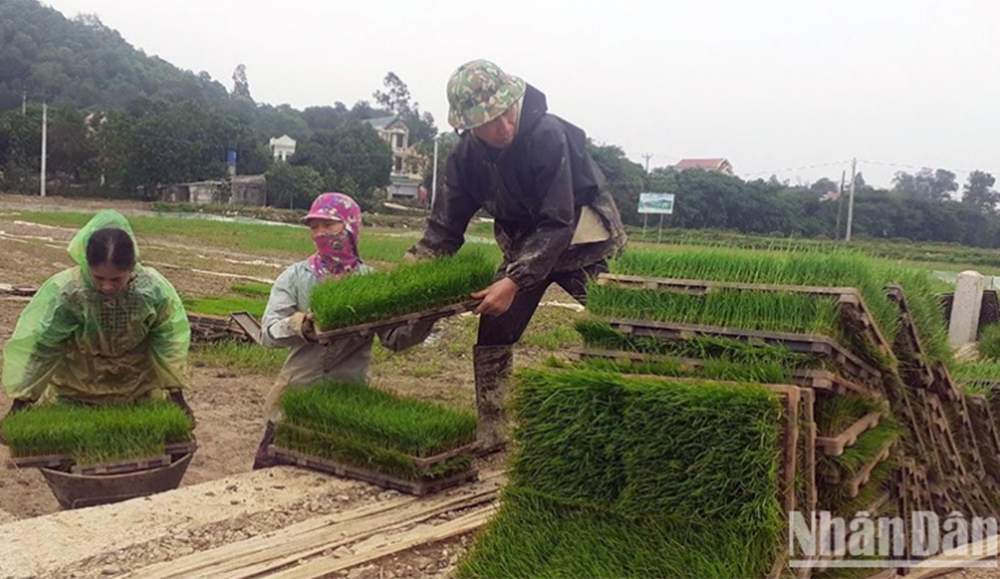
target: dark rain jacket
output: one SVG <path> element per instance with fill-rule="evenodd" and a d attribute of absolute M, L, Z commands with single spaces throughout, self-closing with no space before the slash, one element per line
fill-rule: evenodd
<path fill-rule="evenodd" d="M 583 130 L 547 112 L 545 95 L 528 84 L 523 101 L 517 134 L 512 144 L 502 151 L 488 147 L 466 130 L 448 158 L 443 194 L 436 200 L 423 237 L 409 252 L 420 257 L 436 257 L 455 253 L 463 244 L 466 227 L 473 216 L 481 207 L 495 219 L 494 234 L 504 256 L 502 272 L 523 289 L 543 282 L 551 273 L 576 270 L 611 257 L 625 245 L 626 237 L 615 202 L 606 190 L 602 173 L 585 149 L 586 135 Z M 604 241 L 571 245 L 583 206 L 589 206 L 601 220 L 610 237 Z"/>

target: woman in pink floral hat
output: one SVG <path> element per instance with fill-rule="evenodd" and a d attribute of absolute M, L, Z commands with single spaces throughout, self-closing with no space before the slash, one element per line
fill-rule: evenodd
<path fill-rule="evenodd" d="M 266 448 L 274 441 L 274 423 L 282 418 L 278 401 L 288 388 L 305 387 L 323 381 L 369 382 L 373 337 L 348 337 L 329 344 L 317 343 L 310 308 L 310 295 L 316 284 L 330 282 L 348 275 L 371 273 L 373 269 L 362 262 L 359 250 L 361 227 L 361 211 L 356 201 L 344 193 L 328 192 L 317 197 L 307 215 L 301 220 L 308 228 L 317 251 L 313 255 L 288 267 L 274 283 L 262 321 L 261 341 L 265 347 L 291 349 L 275 384 L 267 395 L 265 409 L 268 419 L 264 436 L 255 455 L 254 470 L 273 465 Z M 379 333 L 380 342 L 391 351 L 399 351 L 420 343 L 428 336 L 433 324 L 429 323 Z"/>

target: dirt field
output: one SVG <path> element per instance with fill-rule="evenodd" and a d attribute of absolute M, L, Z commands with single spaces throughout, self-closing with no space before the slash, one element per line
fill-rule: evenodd
<path fill-rule="evenodd" d="M 188 486 L 250 471 L 253 454 L 263 429 L 263 399 L 274 374 L 247 372 L 238 367 L 197 363 L 189 399 L 198 419 L 196 435 L 200 447 L 182 485 Z M 397 356 L 377 347 L 372 382 L 412 396 L 471 407 L 474 403 L 471 354 L 477 319 L 468 315 L 440 322 L 426 343 Z M 226 294 L 239 278 L 266 280 L 275 278 L 283 267 L 305 256 L 281 255 L 238 255 L 174 237 L 140 238 L 142 261 L 160 269 L 184 296 L 209 296 Z M 19 220 L 18 212 L 29 209 L 76 208 L 87 212 L 107 204 L 14 198 L 0 197 L 0 284 L 36 287 L 51 275 L 72 265 L 64 248 L 76 229 L 40 225 Z M 199 549 L 223 544 L 255 532 L 267 532 L 317 514 L 348 507 L 380 495 L 380 489 L 351 482 L 351 492 L 337 492 L 338 500 L 330 500 L 322 493 L 312 500 L 306 497 L 275 512 L 259 512 L 247 519 L 198 529 Z M 34 469 L 22 471 L 0 470 L 0 524 L 10 519 L 24 520 L 60 510 L 39 473 Z M 469 537 L 462 537 L 386 559 L 375 576 L 370 569 L 343 574 L 350 577 L 414 577 L 446 575 Z M 552 305 L 542 308 L 517 353 L 517 364 L 539 363 L 573 338 L 565 324 L 577 315 L 572 309 Z M 155 546 L 97 558 L 71 571 L 74 577 L 106 576 L 190 552 L 191 541 L 160 541 Z M 26 302 L 22 299 L 0 299 L 0 346 L 6 342 Z M 546 302 L 569 303 L 572 299 L 556 287 L 546 297 Z M 120 205 L 127 212 L 143 210 L 141 203 Z M 9 400 L 0 395 L 0 416 L 9 409 Z M 0 446 L 0 461 L 6 460 L 6 449 Z M 192 355 L 197 360 L 197 345 Z"/>

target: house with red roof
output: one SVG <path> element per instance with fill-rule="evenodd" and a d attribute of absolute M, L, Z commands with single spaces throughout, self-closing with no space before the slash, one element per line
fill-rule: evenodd
<path fill-rule="evenodd" d="M 681 160 L 672 167 L 677 170 L 697 169 L 724 174 L 730 176 L 734 176 L 733 168 L 730 162 L 724 158 L 686 158 Z"/>

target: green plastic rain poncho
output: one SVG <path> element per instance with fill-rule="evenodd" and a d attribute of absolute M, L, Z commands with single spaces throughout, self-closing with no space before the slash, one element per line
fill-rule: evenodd
<path fill-rule="evenodd" d="M 186 387 L 188 379 L 188 353 L 190 342 L 190 326 L 181 301 L 175 289 L 160 273 L 137 263 L 127 287 L 113 296 L 104 296 L 93 284 L 86 258 L 86 247 L 91 235 L 100 229 L 112 227 L 126 231 L 135 243 L 135 237 L 127 220 L 119 212 L 108 210 L 99 213 L 69 242 L 68 251 L 78 266 L 55 275 L 43 284 L 21 315 L 12 336 L 4 348 L 2 382 L 9 397 L 30 401 L 67 399 L 93 403 L 108 402 L 130 402 L 146 397 L 163 398 L 167 390 Z M 140 252 L 136 243 L 136 261 Z"/>

